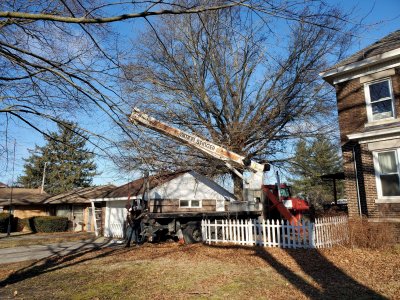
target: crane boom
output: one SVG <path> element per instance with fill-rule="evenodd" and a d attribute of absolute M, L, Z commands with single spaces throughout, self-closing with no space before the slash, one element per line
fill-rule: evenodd
<path fill-rule="evenodd" d="M 137 108 L 134 107 L 129 119 L 133 123 L 138 123 L 146 127 L 171 137 L 200 150 L 208 154 L 213 157 L 223 161 L 229 165 L 230 161 L 237 165 L 250 170 L 255 173 L 264 172 L 265 165 L 252 161 L 246 164 L 245 157 L 224 148 L 190 133 L 188 133 L 159 121 L 152 117 L 144 113 Z"/>
<path fill-rule="evenodd" d="M 292 214 L 280 199 L 279 193 L 280 185 L 277 185 L 278 192 L 275 196 L 264 184 L 264 171 L 268 170 L 269 165 L 265 164 L 261 164 L 250 160 L 248 161 L 242 156 L 197 136 L 183 131 L 179 129 L 157 120 L 140 111 L 138 108 L 134 108 L 129 118 L 129 121 L 135 124 L 139 124 L 160 133 L 171 137 L 181 142 L 197 149 L 223 162 L 249 185 L 246 189 L 254 189 L 258 190 L 262 189 L 264 193 L 269 200 L 285 219 L 289 220 L 293 224 L 297 224 L 298 220 Z M 233 167 L 230 163 L 234 163 L 235 166 L 239 166 L 243 169 L 251 170 L 249 178 L 245 178 L 240 172 Z M 299 202 L 298 198 L 290 201 L 293 202 Z"/>

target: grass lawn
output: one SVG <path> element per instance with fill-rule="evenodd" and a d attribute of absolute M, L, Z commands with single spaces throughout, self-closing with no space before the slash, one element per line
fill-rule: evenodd
<path fill-rule="evenodd" d="M 37 299 L 202 299 L 210 298 L 217 299 L 369 299 L 400 299 L 400 248 L 379 251 L 339 248 L 324 250 L 289 250 L 272 248 L 229 246 L 221 246 L 164 244 L 156 245 L 147 244 L 140 247 L 125 248 L 117 247 L 79 253 L 49 261 L 19 263 L 0 266 L 0 299 L 10 298 Z"/>
<path fill-rule="evenodd" d="M 21 246 L 38 245 L 47 245 L 51 243 L 56 243 L 77 241 L 81 241 L 95 238 L 94 233 L 82 232 L 59 232 L 55 233 L 13 233 L 10 237 L 6 237 L 6 234 L 1 234 L 0 239 L 0 249 L 4 248 L 8 248 Z"/>

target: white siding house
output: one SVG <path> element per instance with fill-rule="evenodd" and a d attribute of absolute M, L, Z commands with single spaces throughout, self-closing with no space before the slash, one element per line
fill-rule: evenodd
<path fill-rule="evenodd" d="M 158 213 L 189 212 L 206 212 L 225 211 L 229 201 L 235 200 L 234 195 L 230 193 L 213 181 L 193 171 L 187 171 L 168 175 L 163 177 L 150 176 L 149 202 L 150 212 Z M 131 202 L 142 197 L 143 189 L 143 178 L 117 188 L 107 196 L 105 198 L 92 200 L 95 201 L 106 201 L 106 206 L 104 224 L 104 236 L 115 238 L 123 238 L 125 232 L 127 211 L 125 207 L 128 203 L 128 199 L 129 193 Z"/>

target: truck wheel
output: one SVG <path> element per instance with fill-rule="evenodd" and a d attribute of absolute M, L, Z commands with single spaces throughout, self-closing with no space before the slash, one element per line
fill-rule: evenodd
<path fill-rule="evenodd" d="M 201 227 L 198 225 L 194 224 L 190 224 L 186 226 L 187 227 L 183 230 L 183 234 L 184 240 L 186 244 L 190 244 L 195 243 L 202 242 L 202 234 Z"/>

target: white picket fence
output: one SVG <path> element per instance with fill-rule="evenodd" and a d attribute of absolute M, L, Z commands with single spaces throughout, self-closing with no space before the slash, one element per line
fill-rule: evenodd
<path fill-rule="evenodd" d="M 116 238 L 123 238 L 125 237 L 124 232 L 124 223 L 112 223 L 110 224 L 106 224 L 105 230 L 104 231 L 104 235 L 105 237 Z"/>
<path fill-rule="evenodd" d="M 230 243 L 242 245 L 252 245 L 270 247 L 293 248 L 324 248 L 343 243 L 348 240 L 348 219 L 344 216 L 338 217 L 329 217 L 317 219 L 313 222 L 303 221 L 296 225 L 291 225 L 288 221 L 278 220 L 277 221 L 271 220 L 217 220 L 213 221 L 207 220 L 202 220 L 202 231 L 203 241 L 208 244 L 215 243 Z"/>

